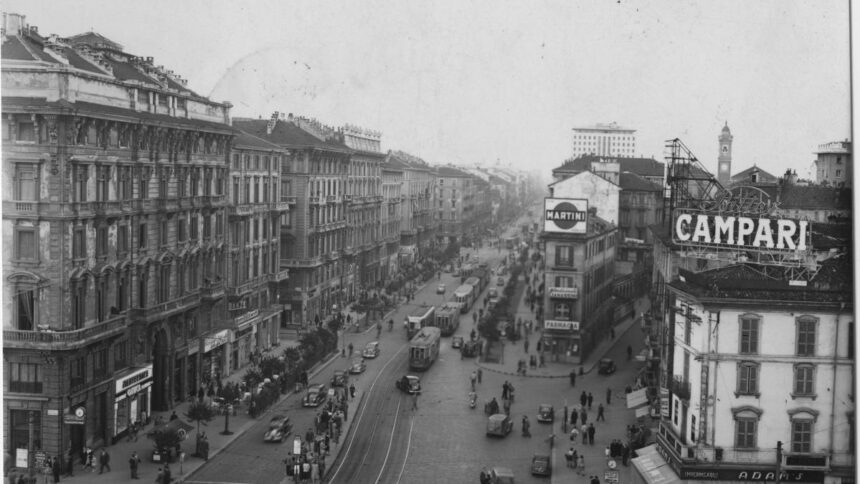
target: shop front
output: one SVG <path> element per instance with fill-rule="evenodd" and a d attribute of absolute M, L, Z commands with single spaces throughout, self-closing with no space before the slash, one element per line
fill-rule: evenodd
<path fill-rule="evenodd" d="M 224 371 L 226 367 L 227 351 L 226 347 L 229 343 L 230 337 L 230 329 L 224 329 L 211 336 L 204 339 L 203 354 L 201 360 L 201 378 L 204 385 L 217 380 L 217 378 L 226 374 Z"/>
<path fill-rule="evenodd" d="M 253 320 L 248 320 L 232 331 L 231 339 L 232 345 L 231 370 L 235 371 L 244 364 L 250 362 L 250 358 L 254 351 L 255 345 L 255 340 L 254 335 L 256 332 L 257 326 Z"/>
<path fill-rule="evenodd" d="M 200 348 L 201 343 L 199 338 L 194 338 L 189 340 L 187 349 L 188 355 L 186 361 L 186 372 L 187 392 L 189 396 L 196 396 L 199 388 L 200 388 L 199 368 L 200 368 L 199 362 Z"/>
<path fill-rule="evenodd" d="M 578 364 L 582 362 L 582 358 L 580 330 L 580 325 L 578 321 L 555 320 L 544 320 L 543 328 L 542 345 L 542 352 L 548 361 Z"/>
<path fill-rule="evenodd" d="M 141 368 L 133 368 L 116 377 L 115 384 L 112 442 L 127 434 L 130 425 L 134 422 L 146 423 L 150 414 L 150 388 L 153 383 L 153 365 L 150 364 Z"/>

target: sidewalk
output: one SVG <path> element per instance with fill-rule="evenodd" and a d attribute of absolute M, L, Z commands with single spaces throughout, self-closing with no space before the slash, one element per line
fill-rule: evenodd
<path fill-rule="evenodd" d="M 639 326 L 640 319 L 638 315 L 648 310 L 650 303 L 647 296 L 643 296 L 635 300 L 633 316 L 626 318 L 614 326 L 615 332 L 615 339 L 602 339 L 597 346 L 590 353 L 582 364 L 575 364 L 559 362 L 553 362 L 547 357 L 544 367 L 527 368 L 526 376 L 537 378 L 569 378 L 570 370 L 582 368 L 584 374 L 588 374 L 594 370 L 598 362 L 602 358 L 620 341 L 630 328 Z M 522 376 L 517 373 L 518 360 L 529 361 L 529 355 L 537 355 L 536 344 L 540 337 L 540 331 L 533 331 L 529 338 L 530 346 L 529 353 L 525 353 L 523 339 L 514 342 L 504 339 L 503 358 L 501 363 L 487 363 L 476 360 L 476 364 L 484 370 L 514 376 Z M 514 316 L 514 321 L 521 319 L 525 321 L 530 320 L 537 323 L 534 313 L 530 311 L 524 291 Z M 634 346 L 634 353 L 639 349 Z"/>
<path fill-rule="evenodd" d="M 153 423 L 141 429 L 137 441 L 120 440 L 115 444 L 105 448 L 110 456 L 111 471 L 99 474 L 97 469 L 93 472 L 85 471 L 80 464 L 80 460 L 75 458 L 74 477 L 61 477 L 61 482 L 72 482 L 106 484 L 132 483 L 144 480 L 152 481 L 162 463 L 152 462 L 151 458 L 154 447 L 153 441 L 145 436 L 146 432 L 151 430 Z M 286 399 L 294 395 L 294 389 L 281 396 L 279 401 L 255 419 L 249 418 L 245 404 L 239 408 L 236 416 L 230 415 L 229 424 L 230 435 L 223 435 L 225 416 L 217 415 L 207 426 L 201 425 L 200 431 L 206 433 L 210 446 L 209 458 L 213 459 L 234 440 L 240 436 L 258 422 L 266 418 L 268 412 Z M 190 423 L 195 429 L 188 432 L 188 438 L 180 445 L 186 457 L 184 463 L 175 462 L 169 464 L 174 482 L 183 482 L 207 461 L 191 455 L 195 452 L 196 424 Z M 128 461 L 131 454 L 136 451 L 141 460 L 138 474 L 140 479 L 131 479 Z M 336 354 L 314 366 L 308 374 L 311 379 L 334 361 L 340 359 L 340 355 Z M 222 380 L 226 382 L 239 382 L 250 364 L 242 367 Z M 179 418 L 187 422 L 185 412 L 190 404 L 185 401 L 176 405 L 174 409 Z M 298 345 L 298 340 L 280 340 L 280 346 L 276 347 L 276 351 L 281 352 L 285 347 Z M 153 412 L 153 421 L 158 414 L 167 421 L 172 411 Z M 334 456 L 339 447 L 335 445 Z M 97 458 L 99 449 L 95 449 Z M 43 476 L 39 476 L 40 483 Z"/>

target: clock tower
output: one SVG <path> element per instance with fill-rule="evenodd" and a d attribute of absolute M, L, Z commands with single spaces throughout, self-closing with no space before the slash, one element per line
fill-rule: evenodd
<path fill-rule="evenodd" d="M 730 183 L 731 176 L 732 146 L 732 141 L 733 137 L 728 127 L 726 122 L 719 137 L 718 173 L 717 178 L 720 184 L 725 187 Z"/>

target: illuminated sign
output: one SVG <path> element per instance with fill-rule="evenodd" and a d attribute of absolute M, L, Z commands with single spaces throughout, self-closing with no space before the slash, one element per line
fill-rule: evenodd
<path fill-rule="evenodd" d="M 579 331 L 579 321 L 547 320 L 544 320 L 544 329 L 560 330 L 571 331 Z"/>
<path fill-rule="evenodd" d="M 587 226 L 588 199 L 565 199 L 545 198 L 544 225 L 544 231 L 555 233 L 585 234 Z"/>
<path fill-rule="evenodd" d="M 576 299 L 578 296 L 578 287 L 550 287 L 548 291 L 550 297 L 554 298 L 571 299 Z"/>
<path fill-rule="evenodd" d="M 729 216 L 698 213 L 679 212 L 674 215 L 672 237 L 673 242 L 682 245 L 699 245 L 793 251 L 807 251 L 807 241 L 809 237 L 808 222 L 788 219 L 757 218 L 741 216 Z"/>

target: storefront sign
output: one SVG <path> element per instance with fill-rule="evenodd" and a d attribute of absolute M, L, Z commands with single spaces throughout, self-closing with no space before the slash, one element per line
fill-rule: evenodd
<path fill-rule="evenodd" d="M 79 406 L 72 409 L 71 412 L 64 414 L 64 423 L 71 425 L 81 425 L 85 424 L 86 411 L 84 406 Z"/>
<path fill-rule="evenodd" d="M 544 232 L 578 234 L 586 234 L 588 207 L 588 199 L 565 199 L 545 198 L 544 223 Z"/>
<path fill-rule="evenodd" d="M 660 397 L 661 415 L 664 418 L 668 418 L 670 414 L 670 393 L 668 389 L 661 387 L 659 393 Z"/>
<path fill-rule="evenodd" d="M 228 342 L 229 342 L 230 332 L 229 328 L 224 330 L 220 331 L 213 336 L 205 339 L 204 348 L 204 353 L 210 351 L 214 348 L 218 347 Z"/>
<path fill-rule="evenodd" d="M 578 297 L 578 287 L 550 287 L 548 292 L 550 298 L 575 299 Z"/>
<path fill-rule="evenodd" d="M 546 320 L 544 322 L 544 329 L 548 329 L 568 331 L 579 331 L 579 322 L 577 321 Z"/>
<path fill-rule="evenodd" d="M 736 469 L 693 467 L 682 467 L 678 476 L 683 480 L 743 481 L 766 482 L 776 482 L 777 474 L 775 470 L 749 469 Z M 824 483 L 824 471 L 790 470 L 783 469 L 779 474 L 780 482 Z"/>
<path fill-rule="evenodd" d="M 806 251 L 808 235 L 808 221 L 786 219 L 756 218 L 740 216 L 729 216 L 698 213 L 679 212 L 674 215 L 672 238 L 673 242 L 683 245 L 703 245 L 724 247 L 728 246 L 735 247 L 791 251 Z"/>
<path fill-rule="evenodd" d="M 115 393 L 117 396 L 124 392 L 132 386 L 141 384 L 152 379 L 153 365 L 151 364 L 133 372 L 127 376 L 121 378 L 116 381 Z"/>
<path fill-rule="evenodd" d="M 259 309 L 255 309 L 240 316 L 234 318 L 234 326 L 238 326 L 256 317 L 259 313 Z"/>

